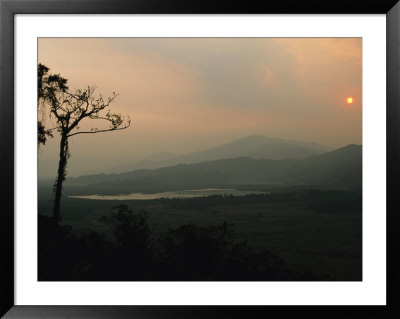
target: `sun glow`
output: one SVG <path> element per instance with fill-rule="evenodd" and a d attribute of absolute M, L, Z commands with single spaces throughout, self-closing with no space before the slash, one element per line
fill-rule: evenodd
<path fill-rule="evenodd" d="M 354 103 L 353 102 L 353 98 L 352 97 L 348 97 L 347 99 L 347 103 L 350 104 Z"/>

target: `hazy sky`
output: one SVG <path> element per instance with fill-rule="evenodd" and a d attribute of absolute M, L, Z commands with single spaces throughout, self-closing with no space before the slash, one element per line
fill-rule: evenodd
<path fill-rule="evenodd" d="M 108 96 L 114 91 L 120 94 L 112 105 L 113 111 L 129 115 L 132 120 L 131 128 L 122 131 L 96 134 L 78 135 L 70 139 L 71 156 L 68 167 L 69 175 L 75 176 L 117 166 L 158 152 L 187 153 L 220 145 L 250 135 L 262 135 L 309 142 L 316 142 L 332 148 L 338 148 L 351 143 L 362 144 L 362 38 L 98 38 L 41 38 L 39 42 L 39 62 L 49 67 L 51 73 L 58 73 L 67 78 L 71 89 L 95 85 L 99 93 Z M 39 177 L 55 176 L 57 167 L 58 139 L 54 138 L 39 150 Z M 81 128 L 92 127 L 89 119 Z M 353 96 L 353 104 L 347 104 L 346 99 Z M 50 127 L 52 122 L 46 119 L 46 124 Z"/>

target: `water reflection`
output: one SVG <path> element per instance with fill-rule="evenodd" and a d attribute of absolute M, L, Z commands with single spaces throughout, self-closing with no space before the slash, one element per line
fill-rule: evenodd
<path fill-rule="evenodd" d="M 207 188 L 207 189 L 186 190 L 174 191 L 155 193 L 147 194 L 149 193 L 136 193 L 116 195 L 95 195 L 73 196 L 68 196 L 71 198 L 77 198 L 99 200 L 149 200 L 161 198 L 190 198 L 207 196 L 216 195 L 226 195 L 243 196 L 251 194 L 266 194 L 269 192 L 252 191 L 248 191 L 232 189 Z"/>

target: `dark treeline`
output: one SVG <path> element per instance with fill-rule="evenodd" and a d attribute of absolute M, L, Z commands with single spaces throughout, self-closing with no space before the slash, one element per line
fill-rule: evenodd
<path fill-rule="evenodd" d="M 152 200 L 155 203 L 160 203 L 169 208 L 206 209 L 204 208 L 224 205 L 235 205 L 281 203 L 293 206 L 294 203 L 297 208 L 301 208 L 324 212 L 351 213 L 361 213 L 362 209 L 362 195 L 361 191 L 334 190 L 326 190 L 306 189 L 301 191 L 289 192 L 284 192 L 268 194 L 251 194 L 243 196 L 225 195 L 213 195 L 204 197 L 190 198 L 163 198 Z"/>
<path fill-rule="evenodd" d="M 268 194 L 250 194 L 243 196 L 236 196 L 227 194 L 223 195 L 210 195 L 201 197 L 187 198 L 163 198 L 148 200 L 124 200 L 131 206 L 136 206 L 140 207 L 144 204 L 161 204 L 168 208 L 203 209 L 216 206 L 225 205 L 270 204 L 290 205 L 299 208 L 309 209 L 322 212 L 353 213 L 362 213 L 362 190 L 325 190 L 315 189 L 300 187 L 292 187 L 285 189 L 283 188 L 276 192 L 274 191 Z M 92 200 L 90 202 L 93 207 L 103 206 L 105 201 Z M 81 199 L 69 199 L 69 201 L 75 201 L 82 205 Z M 110 200 L 111 205 L 117 205 L 119 201 Z M 42 191 L 42 200 L 46 201 L 47 197 Z M 268 191 L 260 187 L 259 191 Z M 40 205 L 45 206 L 45 202 L 42 201 Z M 238 189 L 247 189 L 243 187 L 237 187 Z"/>
<path fill-rule="evenodd" d="M 120 205 L 112 209 L 109 216 L 104 216 L 104 221 L 111 227 L 113 238 L 109 239 L 95 232 L 78 236 L 73 234 L 70 226 L 62 226 L 50 217 L 39 215 L 38 280 L 43 281 L 197 281 L 295 281 L 330 280 L 327 276 L 316 276 L 309 272 L 297 272 L 286 267 L 284 261 L 277 256 L 267 251 L 261 252 L 253 252 L 245 241 L 237 243 L 233 238 L 233 225 L 225 222 L 220 224 L 203 227 L 190 224 L 183 225 L 155 238 L 148 224 L 145 212 L 134 212 L 125 205 Z"/>

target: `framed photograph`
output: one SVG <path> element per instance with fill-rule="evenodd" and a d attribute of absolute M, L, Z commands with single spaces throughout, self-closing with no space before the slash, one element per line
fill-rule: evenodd
<path fill-rule="evenodd" d="M 118 1 L 1 1 L 1 175 L 3 183 L 2 204 L 1 314 L 6 318 L 60 318 L 247 317 L 345 317 L 390 318 L 398 316 L 398 264 L 395 244 L 398 240 L 397 196 L 398 188 L 399 81 L 400 5 L 395 1 L 350 1 L 346 7 L 331 0 L 317 4 L 313 1 L 240 5 L 202 3 Z"/>

